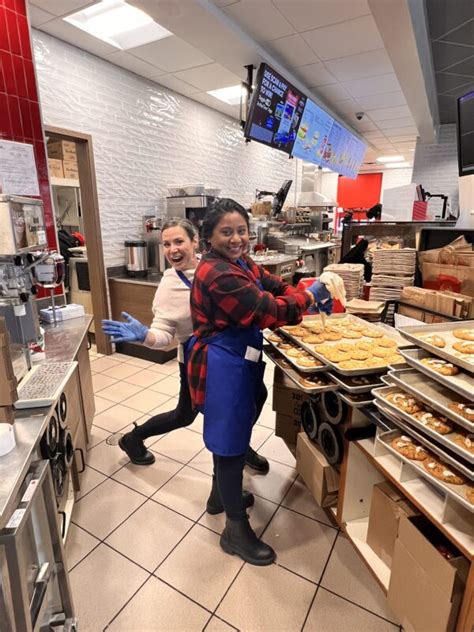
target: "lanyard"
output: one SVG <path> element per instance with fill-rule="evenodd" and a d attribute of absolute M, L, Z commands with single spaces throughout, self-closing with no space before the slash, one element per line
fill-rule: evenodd
<path fill-rule="evenodd" d="M 186 276 L 182 271 L 175 270 L 177 274 L 183 283 L 190 289 L 192 288 L 192 283 Z"/>
<path fill-rule="evenodd" d="M 264 289 L 261 281 L 260 278 L 256 278 L 252 272 L 251 271 L 246 261 L 242 259 L 239 259 L 235 262 L 246 271 L 251 278 L 256 284 L 258 288 L 262 291 L 264 291 Z"/>

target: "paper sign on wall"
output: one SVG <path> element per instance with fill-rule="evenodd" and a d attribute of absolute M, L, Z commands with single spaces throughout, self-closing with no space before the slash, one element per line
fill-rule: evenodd
<path fill-rule="evenodd" d="M 0 143 L 0 193 L 14 195 L 39 196 L 39 189 L 36 165 L 34 156 L 33 145 L 29 144 L 2 140 Z"/>

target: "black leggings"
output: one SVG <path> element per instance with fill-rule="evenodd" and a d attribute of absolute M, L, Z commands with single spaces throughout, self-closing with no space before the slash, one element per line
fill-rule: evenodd
<path fill-rule="evenodd" d="M 245 463 L 245 454 L 227 457 L 213 454 L 214 471 L 221 500 L 228 518 L 232 520 L 242 520 L 246 519 L 246 512 L 243 506 L 242 497 L 243 470 Z M 254 424 L 260 414 L 267 397 L 268 393 L 264 383 L 262 383 L 257 403 L 257 411 Z"/>

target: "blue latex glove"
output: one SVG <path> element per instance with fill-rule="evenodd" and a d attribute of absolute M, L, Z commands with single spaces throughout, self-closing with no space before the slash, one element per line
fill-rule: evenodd
<path fill-rule="evenodd" d="M 320 312 L 323 312 L 328 315 L 332 314 L 333 306 L 333 302 L 332 297 L 326 286 L 318 280 L 306 289 L 313 294 L 315 300 L 315 304 Z"/>
<path fill-rule="evenodd" d="M 102 328 L 105 334 L 111 337 L 111 342 L 117 343 L 120 342 L 143 342 L 147 336 L 148 328 L 139 321 L 127 313 L 122 311 L 121 316 L 128 322 L 123 322 L 111 320 L 102 320 Z"/>

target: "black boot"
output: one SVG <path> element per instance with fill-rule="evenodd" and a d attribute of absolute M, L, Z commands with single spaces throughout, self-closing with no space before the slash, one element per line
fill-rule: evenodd
<path fill-rule="evenodd" d="M 267 459 L 257 454 L 257 452 L 250 447 L 252 446 L 248 446 L 245 458 L 245 464 L 257 472 L 263 474 L 267 474 L 269 471 L 269 463 Z"/>
<path fill-rule="evenodd" d="M 155 456 L 145 447 L 143 440 L 136 435 L 137 424 L 134 422 L 135 427 L 132 431 L 125 434 L 123 436 L 119 441 L 118 445 L 127 455 L 132 463 L 139 465 L 152 465 L 155 461 Z"/>
<path fill-rule="evenodd" d="M 275 561 L 276 557 L 275 551 L 271 547 L 260 540 L 253 531 L 249 523 L 248 518 L 238 521 L 227 518 L 225 528 L 221 535 L 220 542 L 221 548 L 227 553 L 232 554 L 236 554 L 245 561 L 251 564 L 261 566 L 269 565 Z"/>
<path fill-rule="evenodd" d="M 212 486 L 210 495 L 207 502 L 206 509 L 207 513 L 213 515 L 221 513 L 225 510 L 221 500 L 216 481 L 215 476 L 213 476 Z M 246 509 L 254 505 L 254 497 L 252 493 L 246 490 L 242 490 L 242 498 L 243 508 Z"/>

